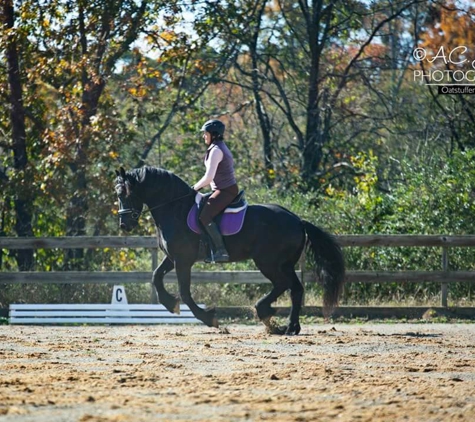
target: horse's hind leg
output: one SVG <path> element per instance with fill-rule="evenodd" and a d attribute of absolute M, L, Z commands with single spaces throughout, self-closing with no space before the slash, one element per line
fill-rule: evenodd
<path fill-rule="evenodd" d="M 301 328 L 299 321 L 300 313 L 302 305 L 304 290 L 302 283 L 295 272 L 293 263 L 288 265 L 284 266 L 283 271 L 288 275 L 291 280 L 290 293 L 292 305 L 289 320 L 289 324 L 286 330 L 286 334 L 293 335 L 299 334 Z"/>
<path fill-rule="evenodd" d="M 267 265 L 256 263 L 258 267 L 265 277 L 269 279 L 272 282 L 273 286 L 272 290 L 265 296 L 257 302 L 256 306 L 257 316 L 266 326 L 271 333 L 276 334 L 283 334 L 285 330 L 281 330 L 274 326 L 271 321 L 272 316 L 275 314 L 275 309 L 271 307 L 271 304 L 277 300 L 283 293 L 291 287 L 290 279 L 277 264 Z"/>
<path fill-rule="evenodd" d="M 170 312 L 178 314 L 180 313 L 180 303 L 179 299 L 169 293 L 165 288 L 163 280 L 165 275 L 169 272 L 174 269 L 174 263 L 167 257 L 161 262 L 161 263 L 154 271 L 152 280 L 157 292 L 159 302 Z"/>

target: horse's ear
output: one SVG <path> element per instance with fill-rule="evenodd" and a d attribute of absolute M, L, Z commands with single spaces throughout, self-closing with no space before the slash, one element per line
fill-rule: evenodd
<path fill-rule="evenodd" d="M 121 166 L 119 170 L 121 172 L 117 175 L 119 175 L 123 178 L 125 179 L 126 175 L 125 169 Z"/>
<path fill-rule="evenodd" d="M 118 170 L 115 170 L 115 173 L 117 177 L 121 175 L 120 174 Z"/>

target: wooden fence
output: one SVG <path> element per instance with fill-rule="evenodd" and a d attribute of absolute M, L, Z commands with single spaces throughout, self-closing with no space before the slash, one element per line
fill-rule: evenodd
<path fill-rule="evenodd" d="M 406 281 L 412 282 L 433 281 L 441 284 L 441 307 L 447 307 L 448 293 L 448 285 L 453 282 L 475 282 L 475 271 L 448 271 L 449 261 L 449 250 L 453 247 L 475 247 L 475 235 L 457 236 L 429 235 L 341 235 L 336 237 L 342 247 L 441 247 L 441 268 L 436 271 L 347 271 L 346 282 L 380 283 Z M 93 237 L 20 238 L 0 237 L 0 249 L 48 249 L 53 248 L 64 249 L 143 248 L 151 250 L 151 269 L 155 269 L 158 264 L 158 252 L 156 238 L 152 236 L 139 237 L 133 236 L 99 236 Z M 128 283 L 151 283 L 151 272 L 131 272 L 109 271 L 100 272 L 78 271 L 57 272 L 0 272 L 0 284 L 21 283 L 60 283 L 64 284 L 85 283 L 107 283 L 111 284 Z M 259 271 L 197 271 L 192 274 L 193 282 L 204 283 L 228 283 L 245 284 L 268 283 Z M 165 283 L 176 282 L 176 275 L 172 272 L 165 277 Z M 304 282 L 309 281 L 311 274 L 307 274 L 301 268 L 300 275 Z"/>

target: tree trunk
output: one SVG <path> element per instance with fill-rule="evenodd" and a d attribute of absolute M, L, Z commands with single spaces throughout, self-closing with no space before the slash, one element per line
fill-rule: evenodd
<path fill-rule="evenodd" d="M 304 183 L 309 187 L 313 188 L 318 187 L 318 173 L 322 171 L 323 147 L 330 142 L 329 126 L 331 121 L 331 109 L 326 91 L 320 85 L 321 75 L 321 55 L 330 31 L 330 24 L 334 3 L 330 2 L 324 7 L 324 0 L 313 1 L 312 6 L 308 6 L 306 2 L 301 4 L 301 9 L 304 14 L 307 25 L 307 32 L 310 55 L 310 71 L 308 85 L 306 134 L 302 154 L 301 175 Z"/>
<path fill-rule="evenodd" d="M 255 103 L 255 107 L 263 139 L 263 151 L 265 171 L 265 177 L 266 183 L 269 188 L 273 186 L 274 177 L 272 175 L 274 170 L 272 152 L 271 125 L 267 114 L 260 93 L 261 90 L 258 73 L 259 72 L 257 46 L 258 48 L 258 39 L 260 31 L 260 24 L 266 3 L 264 1 L 262 6 L 258 13 L 256 20 L 256 27 L 249 46 L 252 62 L 252 84 Z"/>
<path fill-rule="evenodd" d="M 10 91 L 10 102 L 11 110 L 10 114 L 12 129 L 12 146 L 14 158 L 14 167 L 16 172 L 23 172 L 27 169 L 28 159 L 26 144 L 25 112 L 23 104 L 22 87 L 17 44 L 14 33 L 10 33 L 5 54 L 7 60 L 8 72 L 8 79 Z M 33 237 L 31 205 L 33 201 L 28 186 L 24 186 L 26 179 L 17 191 L 15 196 L 14 203 L 16 218 L 15 229 L 18 236 L 25 237 Z M 19 250 L 15 252 L 19 269 L 23 271 L 32 270 L 34 267 L 34 250 Z M 14 9 L 12 0 L 4 0 L 2 13 L 3 15 L 3 26 L 12 31 L 14 27 Z"/>
<path fill-rule="evenodd" d="M 321 129 L 320 114 L 320 89 L 319 85 L 320 69 L 320 61 L 321 47 L 319 43 L 319 38 L 321 29 L 320 24 L 322 6 L 322 2 L 317 2 L 312 7 L 305 7 L 301 10 L 304 13 L 307 24 L 307 33 L 311 59 L 308 86 L 306 130 L 302 155 L 301 176 L 305 184 L 310 184 L 314 174 L 319 167 L 321 159 L 321 146 L 322 146 L 320 134 Z"/>
<path fill-rule="evenodd" d="M 124 13 L 128 13 L 131 9 L 121 2 L 104 2 L 102 10 L 97 10 L 97 16 L 87 16 L 87 2 L 83 1 L 77 2 L 77 14 L 79 49 L 81 56 L 88 59 L 83 62 L 80 75 L 81 81 L 82 95 L 80 108 L 76 117 L 76 136 L 78 140 L 74 158 L 69 166 L 73 173 L 71 198 L 66 212 L 67 236 L 82 236 L 86 234 L 86 224 L 88 208 L 88 183 L 89 152 L 91 140 L 91 117 L 96 115 L 100 99 L 105 87 L 107 77 L 111 75 L 118 60 L 129 50 L 131 45 L 137 38 L 150 2 L 145 0 L 139 2 L 131 2 L 134 11 L 126 23 L 121 18 Z M 65 265 L 67 269 L 83 269 L 87 264 L 83 250 L 78 249 L 67 251 Z M 94 21 L 98 17 L 97 32 L 91 35 L 88 23 L 88 18 Z M 115 34 L 121 34 L 119 45 Z"/>
<path fill-rule="evenodd" d="M 97 112 L 100 97 L 105 86 L 105 82 L 102 80 L 95 84 L 90 79 L 85 78 L 83 81 L 85 87 L 82 98 L 82 105 L 81 132 L 80 137 L 81 141 L 77 148 L 75 161 L 69 165 L 73 173 L 73 193 L 68 206 L 66 222 L 67 226 L 66 232 L 67 236 L 83 236 L 87 234 L 86 229 L 86 216 L 88 211 L 87 184 L 87 179 L 88 151 L 90 143 L 90 120 Z M 67 251 L 65 266 L 67 270 L 82 270 L 86 269 L 83 249 L 71 249 Z"/>

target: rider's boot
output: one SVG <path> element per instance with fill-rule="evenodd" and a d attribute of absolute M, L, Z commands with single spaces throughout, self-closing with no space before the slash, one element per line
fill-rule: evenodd
<path fill-rule="evenodd" d="M 216 222 L 212 222 L 207 225 L 204 225 L 204 227 L 211 240 L 213 247 L 211 253 L 211 260 L 208 262 L 229 262 L 229 255 L 224 245 L 223 239 Z"/>

